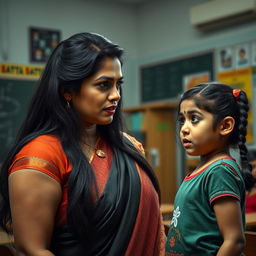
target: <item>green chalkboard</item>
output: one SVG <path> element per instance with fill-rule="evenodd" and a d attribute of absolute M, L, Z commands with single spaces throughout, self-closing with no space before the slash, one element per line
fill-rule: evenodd
<path fill-rule="evenodd" d="M 15 137 L 20 126 L 22 122 L 25 117 L 30 100 L 35 89 L 37 85 L 37 81 L 27 80 L 23 80 L 1 79 L 0 77 L 0 164 L 5 157 L 10 145 Z"/>
<path fill-rule="evenodd" d="M 140 71 L 141 79 L 141 102 L 145 102 L 154 101 L 172 98 L 176 98 L 183 90 L 183 79 L 185 75 L 188 75 L 201 72 L 209 72 L 211 81 L 214 77 L 213 70 L 214 65 L 213 60 L 214 58 L 212 50 L 211 52 L 199 54 L 186 58 L 182 58 L 177 60 L 173 60 L 167 61 L 163 63 L 146 66 L 142 67 Z"/>

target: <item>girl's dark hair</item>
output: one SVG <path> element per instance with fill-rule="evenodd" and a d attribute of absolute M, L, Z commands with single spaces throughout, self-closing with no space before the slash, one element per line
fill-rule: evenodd
<path fill-rule="evenodd" d="M 118 58 L 122 64 L 123 50 L 117 45 L 100 35 L 92 33 L 78 33 L 63 41 L 55 48 L 48 61 L 42 76 L 38 87 L 32 99 L 27 115 L 11 148 L 2 166 L 0 176 L 1 183 L 0 190 L 2 198 L 0 206 L 0 226 L 4 228 L 7 232 L 12 232 L 9 228 L 12 221 L 11 217 L 8 190 L 8 170 L 12 162 L 14 157 L 21 149 L 25 145 L 33 139 L 41 135 L 49 134 L 57 136 L 60 140 L 65 153 L 72 164 L 73 168 L 68 180 L 68 209 L 67 211 L 68 223 L 73 229 L 85 238 L 90 236 L 90 214 L 93 208 L 93 203 L 91 199 L 91 187 L 96 186 L 94 174 L 88 161 L 85 157 L 80 146 L 80 126 L 74 110 L 66 108 L 66 101 L 63 96 L 63 92 L 79 92 L 83 80 L 94 74 L 100 69 L 102 62 L 105 57 Z M 143 156 L 127 142 L 123 138 L 122 131 L 123 131 L 121 107 L 122 103 L 120 100 L 111 124 L 97 127 L 99 134 L 103 136 L 114 148 L 118 148 L 129 155 L 143 168 L 150 178 L 157 192 L 160 195 L 159 185 L 153 171 Z"/>
<path fill-rule="evenodd" d="M 242 89 L 236 98 L 233 94 L 233 88 L 225 84 L 217 82 L 209 82 L 200 84 L 190 89 L 184 93 L 181 97 L 180 103 L 187 99 L 193 99 L 197 107 L 206 111 L 212 114 L 214 119 L 214 129 L 220 121 L 227 116 L 233 117 L 235 121 L 235 125 L 229 139 L 229 146 L 238 146 L 240 151 L 240 155 L 242 171 L 243 176 L 245 181 L 246 189 L 249 190 L 252 185 L 252 181 L 251 168 L 248 162 L 248 151 L 246 146 L 247 120 L 248 115 L 249 105 L 246 93 Z"/>

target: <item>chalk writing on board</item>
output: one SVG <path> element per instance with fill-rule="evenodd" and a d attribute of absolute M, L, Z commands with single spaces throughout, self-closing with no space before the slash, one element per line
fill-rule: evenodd
<path fill-rule="evenodd" d="M 4 160 L 19 129 L 26 116 L 28 107 L 32 96 L 37 85 L 37 80 L 33 80 L 17 79 L 13 78 L 5 79 L 0 77 L 0 163 Z"/>
<path fill-rule="evenodd" d="M 12 84 L 10 83 L 5 87 L 1 87 L 0 90 L 0 137 L 1 145 L 5 147 L 9 145 L 12 141 L 15 135 L 13 129 L 14 125 L 13 121 L 20 111 L 20 104 L 18 100 L 7 94 L 12 90 Z"/>

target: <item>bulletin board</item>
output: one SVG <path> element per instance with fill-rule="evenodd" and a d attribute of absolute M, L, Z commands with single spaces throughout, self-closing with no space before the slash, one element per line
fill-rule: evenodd
<path fill-rule="evenodd" d="M 205 52 L 196 54 L 195 55 L 173 60 L 169 60 L 156 64 L 149 65 L 141 67 L 140 72 L 141 90 L 140 88 L 141 102 L 143 103 L 167 99 L 173 99 L 183 92 L 183 80 L 185 76 L 201 72 L 209 72 L 209 80 L 213 80 L 214 76 L 214 50 Z"/>

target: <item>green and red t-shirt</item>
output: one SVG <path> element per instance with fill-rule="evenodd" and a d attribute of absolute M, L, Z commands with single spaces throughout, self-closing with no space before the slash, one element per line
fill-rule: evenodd
<path fill-rule="evenodd" d="M 245 203 L 245 188 L 243 179 L 241 175 L 239 167 L 233 158 L 229 157 L 216 160 L 193 175 L 186 176 L 179 189 L 176 195 L 174 205 L 174 209 L 166 244 L 166 255 L 177 256 L 205 256 L 216 255 L 218 250 L 223 243 L 223 239 L 218 226 L 214 210 L 213 209 L 212 204 L 215 199 L 222 197 L 233 197 L 240 201 L 243 223 L 245 225 L 244 205 Z"/>

